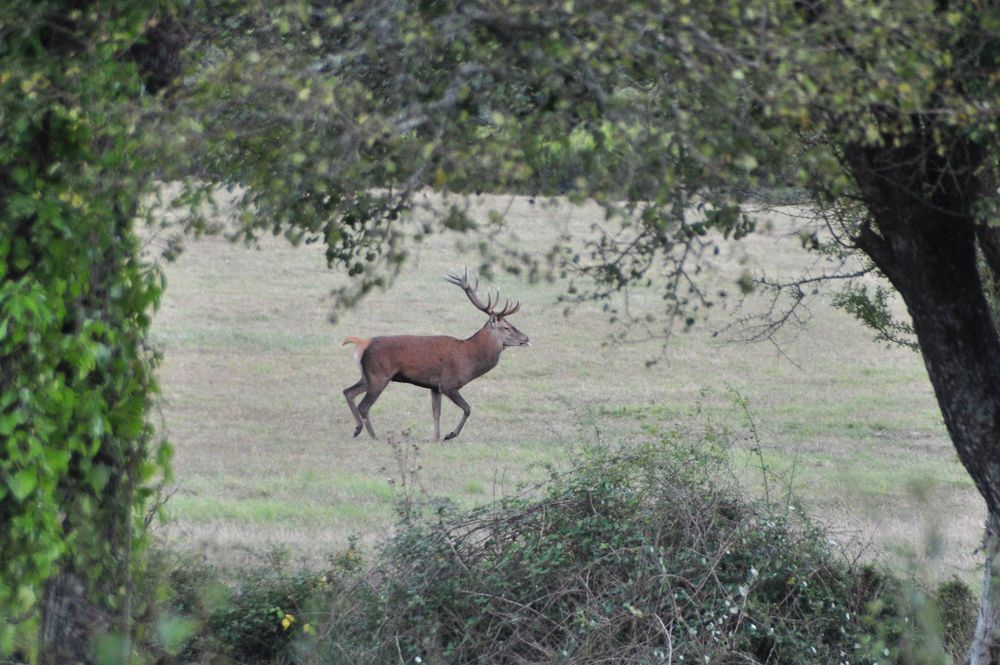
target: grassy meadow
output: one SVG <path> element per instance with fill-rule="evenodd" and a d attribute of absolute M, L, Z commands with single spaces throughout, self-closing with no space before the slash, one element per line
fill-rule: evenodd
<path fill-rule="evenodd" d="M 460 290 L 438 278 L 443 271 L 477 263 L 477 256 L 456 246 L 457 237 L 440 235 L 425 241 L 390 291 L 373 294 L 331 325 L 329 292 L 344 278 L 326 269 L 322 248 L 268 238 L 253 250 L 216 238 L 190 240 L 183 256 L 165 267 L 168 287 L 154 326 L 154 340 L 162 351 L 162 426 L 175 447 L 176 489 L 167 506 L 172 520 L 160 530 L 170 546 L 201 551 L 221 564 L 279 545 L 297 558 L 316 562 L 356 538 L 363 548 L 375 547 L 393 528 L 395 495 L 411 483 L 463 505 L 479 504 L 546 475 L 545 464 L 565 465 L 580 447 L 597 441 L 613 444 L 652 439 L 673 430 L 727 429 L 732 432 L 734 467 L 756 487 L 754 435 L 734 395 L 745 397 L 766 464 L 783 475 L 808 508 L 851 553 L 867 543 L 864 554 L 935 577 L 973 576 L 984 507 L 950 446 L 919 355 L 873 342 L 871 333 L 820 295 L 810 299 L 807 327 L 781 332 L 781 344 L 735 344 L 711 333 L 729 322 L 735 303 L 717 308 L 711 320 L 671 339 L 667 355 L 648 368 L 646 361 L 660 355 L 661 341 L 607 345 L 612 328 L 598 304 L 580 306 L 567 313 L 555 302 L 564 285 L 532 284 L 504 274 L 492 285 L 525 304 L 512 321 L 532 339 L 532 348 L 507 350 L 496 369 L 462 389 L 473 411 L 459 439 L 434 444 L 428 391 L 392 383 L 370 412 L 379 440 L 351 436 L 355 425 L 341 391 L 359 378 L 350 348 L 339 345 L 345 336 L 402 333 L 470 336 L 484 321 Z M 717 283 L 731 290 L 742 271 L 766 269 L 769 275 L 790 275 L 809 269 L 815 258 L 804 252 L 786 217 L 771 213 L 762 232 L 723 248 L 707 265 Z M 511 242 L 542 254 L 559 232 L 582 238 L 602 211 L 518 198 L 482 196 L 473 205 L 507 211 Z M 441 433 L 451 431 L 462 412 L 443 399 Z M 636 293 L 629 302 L 634 314 L 655 303 L 655 294 Z"/>

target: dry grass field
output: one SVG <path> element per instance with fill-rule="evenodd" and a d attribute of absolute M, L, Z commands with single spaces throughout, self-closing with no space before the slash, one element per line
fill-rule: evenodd
<path fill-rule="evenodd" d="M 503 275 L 494 285 L 525 303 L 513 320 L 532 339 L 532 348 L 506 350 L 498 367 L 462 390 L 474 410 L 459 439 L 433 444 L 429 392 L 404 384 L 391 384 L 371 412 L 379 441 L 351 437 L 355 424 L 340 392 L 359 377 L 350 348 L 339 346 L 344 336 L 401 333 L 471 335 L 484 321 L 459 290 L 438 278 L 441 272 L 477 261 L 456 248 L 455 237 L 437 236 L 424 243 L 390 291 L 374 294 L 332 326 L 329 294 L 342 278 L 326 269 L 321 248 L 268 239 L 254 250 L 214 238 L 191 242 L 179 260 L 166 266 L 168 289 L 155 322 L 154 339 L 164 351 L 162 424 L 175 447 L 176 492 L 168 503 L 171 519 L 162 534 L 173 547 L 204 550 L 215 561 L 226 562 L 275 546 L 286 547 L 294 558 L 315 561 L 345 546 L 351 536 L 368 549 L 383 540 L 394 524 L 394 500 L 403 479 L 392 440 L 424 489 L 466 505 L 481 503 L 546 474 L 544 464 L 564 465 L 580 447 L 599 441 L 615 445 L 654 439 L 669 431 L 713 427 L 732 431 L 734 465 L 752 486 L 758 480 L 745 413 L 733 400 L 733 389 L 747 399 L 767 465 L 784 475 L 805 504 L 851 552 L 861 543 L 871 543 L 865 554 L 936 577 L 973 575 L 983 507 L 949 444 L 919 355 L 873 342 L 871 333 L 819 295 L 810 302 L 811 319 L 804 331 L 785 331 L 782 346 L 733 344 L 710 334 L 728 320 L 722 308 L 709 323 L 672 339 L 667 356 L 648 369 L 645 361 L 659 355 L 659 342 L 608 346 L 610 326 L 597 305 L 579 307 L 566 315 L 555 301 L 563 285 L 534 284 Z M 788 233 L 788 220 L 773 214 L 767 230 L 726 248 L 709 265 L 719 283 L 732 285 L 742 270 L 766 268 L 769 274 L 792 274 L 814 261 Z M 484 195 L 477 207 L 507 209 L 514 241 L 529 251 L 543 252 L 559 230 L 584 235 L 600 210 Z M 442 409 L 442 432 L 454 426 L 461 412 L 445 400 Z M 633 310 L 654 302 L 654 295 L 636 294 Z"/>

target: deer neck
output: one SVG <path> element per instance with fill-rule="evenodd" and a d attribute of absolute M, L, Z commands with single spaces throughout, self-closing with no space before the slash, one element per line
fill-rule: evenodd
<path fill-rule="evenodd" d="M 465 341 L 469 347 L 476 366 L 476 376 L 482 374 L 496 366 L 503 348 L 502 340 L 491 330 L 487 324 Z"/>

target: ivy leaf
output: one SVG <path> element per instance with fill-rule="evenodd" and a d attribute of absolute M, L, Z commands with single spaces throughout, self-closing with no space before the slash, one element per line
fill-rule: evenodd
<path fill-rule="evenodd" d="M 63 474 L 68 468 L 71 455 L 68 450 L 60 449 L 46 448 L 43 454 L 46 466 L 49 471 L 54 474 L 59 475 Z"/>
<path fill-rule="evenodd" d="M 7 479 L 7 484 L 15 498 L 22 502 L 26 497 L 30 495 L 37 485 L 37 475 L 33 470 L 27 469 L 23 469 Z"/>

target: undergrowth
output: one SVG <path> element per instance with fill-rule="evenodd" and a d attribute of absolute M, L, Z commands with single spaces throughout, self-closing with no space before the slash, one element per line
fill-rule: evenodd
<path fill-rule="evenodd" d="M 963 651 L 970 632 L 972 597 L 960 582 L 948 582 L 945 610 L 939 612 L 932 593 L 913 593 L 913 586 L 834 551 L 825 532 L 788 504 L 777 506 L 746 497 L 727 470 L 726 457 L 709 439 L 688 443 L 686 437 L 668 437 L 663 441 L 622 451 L 595 448 L 570 472 L 554 473 L 542 488 L 474 510 L 462 511 L 406 493 L 398 531 L 367 566 L 352 548 L 331 560 L 327 570 L 317 573 L 289 572 L 283 560 L 243 573 L 227 587 L 226 598 L 210 607 L 189 586 L 206 587 L 204 579 L 174 580 L 173 612 L 197 617 L 197 628 L 173 657 L 175 662 L 296 663 L 322 665 L 346 663 L 872 663 L 947 663 Z"/>

